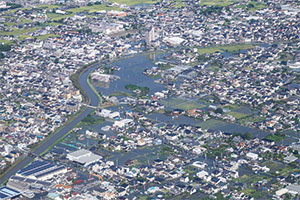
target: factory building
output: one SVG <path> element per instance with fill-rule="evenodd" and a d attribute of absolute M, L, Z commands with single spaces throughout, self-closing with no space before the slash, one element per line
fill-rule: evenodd
<path fill-rule="evenodd" d="M 20 196 L 21 193 L 15 190 L 8 187 L 2 186 L 4 187 L 0 187 L 0 200 L 9 200 L 16 197 Z"/>
<path fill-rule="evenodd" d="M 100 161 L 102 158 L 102 157 L 91 152 L 87 150 L 83 149 L 67 154 L 67 159 L 70 159 L 68 160 L 76 162 L 84 166 L 87 166 L 96 162 Z"/>
<path fill-rule="evenodd" d="M 31 164 L 24 168 L 18 171 L 17 174 L 19 176 L 28 178 L 33 179 L 41 180 L 42 181 L 47 180 L 52 178 L 56 175 L 67 172 L 67 168 L 64 166 L 58 166 L 49 162 L 45 161 L 33 161 Z"/>

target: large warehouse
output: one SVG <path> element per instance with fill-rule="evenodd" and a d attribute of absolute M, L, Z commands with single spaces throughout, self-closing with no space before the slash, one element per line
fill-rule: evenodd
<path fill-rule="evenodd" d="M 91 152 L 87 150 L 83 149 L 67 154 L 67 159 L 68 159 L 75 162 L 79 163 L 85 166 L 87 166 L 93 163 L 100 161 L 102 158 L 102 157 Z"/>
<path fill-rule="evenodd" d="M 3 186 L 4 187 L 0 187 L 0 200 L 8 200 L 16 197 L 20 195 L 21 193 L 17 191 L 7 187 Z"/>
<path fill-rule="evenodd" d="M 63 166 L 58 166 L 49 162 L 45 161 L 33 161 L 32 163 L 17 172 L 17 175 L 24 177 L 29 178 L 40 180 L 47 180 L 53 178 L 53 176 L 63 173 L 65 173 L 67 172 L 67 168 Z"/>

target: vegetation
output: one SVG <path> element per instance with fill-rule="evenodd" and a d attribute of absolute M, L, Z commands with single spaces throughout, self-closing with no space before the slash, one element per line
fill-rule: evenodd
<path fill-rule="evenodd" d="M 276 142 L 278 142 L 284 139 L 285 138 L 285 134 L 283 133 L 278 132 L 274 134 L 271 134 L 265 137 L 266 139 Z"/>
<path fill-rule="evenodd" d="M 243 138 L 244 140 L 248 140 L 253 138 L 253 137 L 252 133 L 248 132 L 244 132 L 246 133 L 234 133 L 233 136 L 239 136 Z"/>
<path fill-rule="evenodd" d="M 119 91 L 117 91 L 113 93 L 109 96 L 131 96 L 130 93 Z"/>
<path fill-rule="evenodd" d="M 246 117 L 247 115 L 243 113 L 237 112 L 231 112 L 227 113 L 227 114 L 232 116 L 237 119 L 240 119 Z"/>
<path fill-rule="evenodd" d="M 246 10 L 247 10 L 251 12 L 262 9 L 266 8 L 266 4 L 262 3 L 255 2 L 251 2 L 246 6 Z"/>
<path fill-rule="evenodd" d="M 162 156 L 168 156 L 173 154 L 174 153 L 174 149 L 171 148 L 171 147 L 164 145 L 160 150 L 159 155 Z"/>
<path fill-rule="evenodd" d="M 205 107 L 206 106 L 202 104 L 195 101 L 190 101 L 182 99 L 174 98 L 170 99 L 161 101 L 164 105 L 172 108 L 175 109 L 189 110 L 197 108 L 198 109 Z"/>
<path fill-rule="evenodd" d="M 45 9 L 53 9 L 58 8 L 61 6 L 57 5 L 43 4 L 41 5 L 40 5 L 36 8 Z"/>
<path fill-rule="evenodd" d="M 45 35 L 37 36 L 36 38 L 40 40 L 44 40 L 50 38 L 60 37 L 60 35 L 51 34 L 47 34 Z"/>
<path fill-rule="evenodd" d="M 2 53 L 5 52 L 12 50 L 11 49 L 11 45 L 7 44 L 1 44 L 0 42 L 0 59 L 2 59 L 6 56 Z"/>
<path fill-rule="evenodd" d="M 222 7 L 218 6 L 212 6 L 208 7 L 204 9 L 201 10 L 201 14 L 205 15 L 208 16 L 206 15 L 217 14 L 221 14 Z"/>
<path fill-rule="evenodd" d="M 11 45 L 5 44 L 0 44 L 0 51 L 4 51 L 4 52 L 12 50 L 11 49 Z"/>
<path fill-rule="evenodd" d="M 255 46 L 248 44 L 240 44 L 236 45 L 232 45 L 220 46 L 212 47 L 198 48 L 198 53 L 201 55 L 206 54 L 210 54 L 218 52 L 222 53 L 223 52 L 235 52 L 240 50 L 244 50 L 253 48 Z"/>
<path fill-rule="evenodd" d="M 230 5 L 234 3 L 236 1 L 230 0 L 202 0 L 200 4 L 198 5 L 205 6 L 218 6 L 222 7 Z"/>
<path fill-rule="evenodd" d="M 161 70 L 165 70 L 175 67 L 169 64 L 158 64 L 158 66 Z"/>
<path fill-rule="evenodd" d="M 184 6 L 184 4 L 182 0 L 174 0 L 175 4 L 176 9 L 177 8 L 180 8 Z"/>
<path fill-rule="evenodd" d="M 81 121 L 83 125 L 92 125 L 99 124 L 104 122 L 104 119 L 100 117 L 96 118 L 91 115 L 89 115 L 86 117 Z"/>
<path fill-rule="evenodd" d="M 16 8 L 21 8 L 22 6 L 23 5 L 12 3 L 7 3 L 6 5 L 10 7 L 8 8 L 1 8 L 0 11 L 13 10 L 18 9 Z"/>
<path fill-rule="evenodd" d="M 0 35 L 13 36 L 17 36 L 27 33 L 32 32 L 38 29 L 36 28 L 30 28 L 28 29 L 13 29 L 13 31 L 5 32 L 7 31 L 2 31 L 1 30 Z"/>
<path fill-rule="evenodd" d="M 68 14 L 64 15 L 53 13 L 47 13 L 47 17 L 48 17 L 55 21 L 59 21 L 66 18 L 74 16 L 74 14 Z"/>
<path fill-rule="evenodd" d="M 89 68 L 96 64 L 98 62 L 94 62 L 92 63 L 91 63 L 87 65 L 86 65 L 78 70 L 73 74 L 71 76 L 71 78 L 70 78 L 74 86 L 78 89 L 79 89 L 81 94 L 84 98 L 85 102 L 87 102 L 88 104 L 89 98 L 86 92 L 81 87 L 79 82 L 79 78 L 81 74 L 82 73 L 88 69 Z"/>
<path fill-rule="evenodd" d="M 132 84 L 129 84 L 125 86 L 125 89 L 129 90 L 139 95 L 144 96 L 149 94 L 149 88 L 147 87 L 143 87 Z"/>
<path fill-rule="evenodd" d="M 92 13 L 98 11 L 104 10 L 108 11 L 115 10 L 119 11 L 122 10 L 121 8 L 117 7 L 108 6 L 104 4 L 95 4 L 90 6 L 86 6 L 70 9 L 66 11 L 73 13 L 74 14 L 75 14 L 79 12 L 83 12 L 85 11 L 89 13 Z"/>
<path fill-rule="evenodd" d="M 15 41 L 9 40 L 0 40 L 0 44 L 8 45 L 12 45 L 14 42 Z"/>
<path fill-rule="evenodd" d="M 125 4 L 129 6 L 140 4 L 152 4 L 158 2 L 155 0 L 108 0 L 113 3 L 115 3 L 113 2 L 120 4 Z"/>

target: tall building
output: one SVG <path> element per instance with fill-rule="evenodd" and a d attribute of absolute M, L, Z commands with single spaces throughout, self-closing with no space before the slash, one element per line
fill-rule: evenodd
<path fill-rule="evenodd" d="M 147 46 L 149 46 L 153 45 L 153 42 L 157 39 L 157 35 L 153 26 L 150 31 L 146 33 L 146 42 Z"/>

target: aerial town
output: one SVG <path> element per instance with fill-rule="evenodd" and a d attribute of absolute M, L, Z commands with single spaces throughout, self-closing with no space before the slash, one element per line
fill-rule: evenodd
<path fill-rule="evenodd" d="M 67 200 L 169 200 L 200 200 L 247 200 L 297 200 L 300 193 L 300 0 L 0 0 L 0 185 L 0 200 L 20 199 Z"/>

